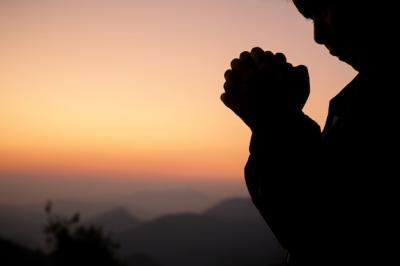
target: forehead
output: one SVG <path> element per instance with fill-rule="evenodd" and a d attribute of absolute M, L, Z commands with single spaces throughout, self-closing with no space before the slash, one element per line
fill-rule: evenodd
<path fill-rule="evenodd" d="M 315 4 L 315 0 L 293 0 L 294 5 L 295 5 L 301 14 L 306 17 L 310 17 L 311 15 L 311 10 L 312 8 Z"/>
<path fill-rule="evenodd" d="M 324 5 L 328 3 L 342 2 L 338 0 L 337 1 L 333 0 L 292 0 L 296 6 L 309 7 L 317 6 L 322 5 Z M 345 1 L 348 2 L 352 2 L 352 0 L 348 0 L 350 1 Z"/>
<path fill-rule="evenodd" d="M 308 18 L 312 16 L 313 11 L 318 9 L 322 7 L 330 6 L 336 2 L 338 2 L 334 0 L 293 0 L 294 5 L 296 6 L 299 11 L 303 16 L 308 17 Z"/>

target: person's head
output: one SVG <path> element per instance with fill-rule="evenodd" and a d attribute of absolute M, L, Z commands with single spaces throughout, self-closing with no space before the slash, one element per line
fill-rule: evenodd
<path fill-rule="evenodd" d="M 372 0 L 367 1 L 355 0 L 293 0 L 293 2 L 302 15 L 312 20 L 314 24 L 314 38 L 317 43 L 325 45 L 332 55 L 336 56 L 341 60 L 349 64 L 358 70 L 369 67 L 375 63 L 383 51 L 380 51 L 384 45 L 392 40 L 395 32 L 391 35 L 384 32 L 395 27 L 388 24 L 387 18 L 388 14 L 387 10 L 391 8 L 389 3 L 380 4 Z"/>

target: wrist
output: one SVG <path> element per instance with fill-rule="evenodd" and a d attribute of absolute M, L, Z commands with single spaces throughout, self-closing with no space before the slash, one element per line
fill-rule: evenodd
<path fill-rule="evenodd" d="M 283 130 L 287 130 L 294 126 L 300 122 L 304 119 L 305 115 L 302 111 L 293 111 L 289 111 L 279 112 L 278 114 L 274 113 L 273 115 L 263 115 L 256 118 L 251 129 L 252 133 L 256 133 L 257 134 L 263 132 L 264 134 L 269 132 L 271 133 L 276 132 L 280 132 Z"/>

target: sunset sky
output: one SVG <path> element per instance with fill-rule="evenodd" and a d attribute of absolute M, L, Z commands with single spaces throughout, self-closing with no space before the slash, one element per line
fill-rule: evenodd
<path fill-rule="evenodd" d="M 330 55 L 325 48 L 313 43 L 312 23 L 301 16 L 290 1 L 284 0 L 10 0 L 0 0 L 0 195 L 0 202 L 11 198 L 12 188 L 18 191 L 18 184 L 28 184 L 45 178 L 76 179 L 83 177 L 101 180 L 137 180 L 150 179 L 155 182 L 169 180 L 241 180 L 248 153 L 249 130 L 219 100 L 224 80 L 223 75 L 231 60 L 244 50 L 257 46 L 277 52 L 284 52 L 291 63 L 308 65 L 311 77 L 312 91 L 305 111 L 320 124 L 324 124 L 328 102 L 356 73 L 350 68 Z"/>

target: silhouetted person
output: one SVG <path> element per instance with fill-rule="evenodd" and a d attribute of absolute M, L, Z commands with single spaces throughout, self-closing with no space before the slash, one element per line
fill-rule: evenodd
<path fill-rule="evenodd" d="M 395 217 L 399 209 L 397 180 L 400 176 L 399 145 L 399 102 L 398 98 L 399 80 L 397 70 L 397 26 L 392 22 L 396 8 L 392 2 L 344 0 L 292 0 L 301 14 L 313 21 L 315 42 L 325 45 L 332 55 L 349 64 L 360 73 L 341 92 L 330 101 L 328 117 L 322 133 L 317 124 L 302 112 L 310 91 L 308 73 L 306 66 L 292 66 L 281 53 L 274 53 L 257 48 L 241 53 L 240 57 L 231 61 L 231 68 L 225 74 L 224 93 L 221 98 L 225 105 L 234 111 L 251 129 L 250 156 L 245 169 L 246 184 L 254 203 L 282 245 L 289 252 L 288 265 L 389 265 L 398 264 L 397 253 L 397 233 L 399 225 Z"/>

